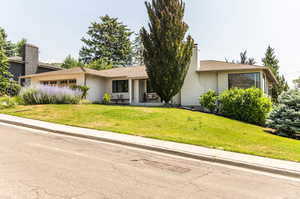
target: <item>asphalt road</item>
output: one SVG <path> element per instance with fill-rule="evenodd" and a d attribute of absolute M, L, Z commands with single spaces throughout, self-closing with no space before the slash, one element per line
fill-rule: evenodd
<path fill-rule="evenodd" d="M 137 149 L 111 144 L 57 135 L 40 131 L 0 124 L 0 199 L 83 199 L 116 198 L 140 199 L 144 198 L 181 199 L 195 198 L 200 199 L 226 198 L 230 199 L 267 198 L 291 198 L 300 199 L 300 180 L 262 173 L 243 169 L 183 158 Z"/>

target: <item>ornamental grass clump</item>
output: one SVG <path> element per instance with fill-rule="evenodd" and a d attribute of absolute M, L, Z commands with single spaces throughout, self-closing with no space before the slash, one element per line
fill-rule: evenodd
<path fill-rule="evenodd" d="M 20 93 L 20 96 L 26 105 L 47 104 L 77 104 L 80 102 L 82 95 L 82 91 L 78 90 L 71 89 L 67 87 L 59 87 L 51 86 L 40 85 L 36 86 L 28 87 L 22 89 Z"/>

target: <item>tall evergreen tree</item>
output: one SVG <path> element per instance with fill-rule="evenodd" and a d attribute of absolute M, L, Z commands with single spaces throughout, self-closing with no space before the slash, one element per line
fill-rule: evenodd
<path fill-rule="evenodd" d="M 133 42 L 133 48 L 132 46 L 133 54 L 133 64 L 138 65 L 144 65 L 144 47 L 141 39 L 141 35 L 139 34 L 135 34 L 135 38 Z"/>
<path fill-rule="evenodd" d="M 15 52 L 16 46 L 16 45 L 10 41 L 7 40 L 7 35 L 4 29 L 0 27 L 0 37 L 1 37 L 3 41 L 2 42 L 2 47 L 5 52 L 5 55 L 8 57 L 15 56 L 16 54 L 16 50 Z"/>
<path fill-rule="evenodd" d="M 10 79 L 13 77 L 11 73 L 8 71 L 9 67 L 8 63 L 8 59 L 5 52 L 5 46 L 6 48 L 5 42 L 5 38 L 0 33 L 0 95 L 3 95 L 7 93 L 7 89 L 10 85 Z"/>
<path fill-rule="evenodd" d="M 145 50 L 144 51 L 144 59 L 151 86 L 161 98 L 164 102 L 169 103 L 174 96 L 179 92 L 183 85 L 189 66 L 193 52 L 194 42 L 193 38 L 189 35 L 186 39 L 186 34 L 188 30 L 188 25 L 183 20 L 185 9 L 185 5 L 182 0 L 152 0 L 152 3 L 148 2 L 145 2 L 150 21 L 149 26 L 149 32 L 144 28 L 142 27 L 141 36 Z"/>
<path fill-rule="evenodd" d="M 262 60 L 263 64 L 271 69 L 275 76 L 278 82 L 278 84 L 273 86 L 272 91 L 272 96 L 273 102 L 277 103 L 278 102 L 278 98 L 282 92 L 287 91 L 289 88 L 288 84 L 283 75 L 281 76 L 279 72 L 280 67 L 279 65 L 279 61 L 276 56 L 274 48 L 272 48 L 269 45 L 266 51 L 265 56 Z"/>
<path fill-rule="evenodd" d="M 88 37 L 81 38 L 84 45 L 80 51 L 80 59 L 83 63 L 88 64 L 96 60 L 104 58 L 110 60 L 114 65 L 119 66 L 131 65 L 132 56 L 132 48 L 131 44 L 130 37 L 132 33 L 127 26 L 118 21 L 118 18 L 112 18 L 107 15 L 100 18 L 100 22 L 93 22 L 89 28 L 87 35 Z"/>

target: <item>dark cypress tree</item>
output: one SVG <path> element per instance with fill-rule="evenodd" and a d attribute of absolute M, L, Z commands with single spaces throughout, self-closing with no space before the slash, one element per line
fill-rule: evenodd
<path fill-rule="evenodd" d="M 178 93 L 182 87 L 188 70 L 192 55 L 194 44 L 194 40 L 190 35 L 186 37 L 186 34 L 188 30 L 188 25 L 183 20 L 185 9 L 185 5 L 182 0 L 152 0 L 152 3 L 148 2 L 145 2 L 150 21 L 149 26 L 149 32 L 144 28 L 142 27 L 141 36 L 144 47 L 144 60 L 150 81 L 152 87 L 165 103 L 169 103 L 174 96 Z"/>

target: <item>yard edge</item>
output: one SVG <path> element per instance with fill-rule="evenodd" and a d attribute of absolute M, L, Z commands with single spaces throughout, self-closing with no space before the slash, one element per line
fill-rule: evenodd
<path fill-rule="evenodd" d="M 94 136 L 90 135 L 80 134 L 64 131 L 60 131 L 51 129 L 28 124 L 20 122 L 7 120 L 0 118 L 0 122 L 9 124 L 17 126 L 29 128 L 37 130 L 40 130 L 53 133 L 58 134 L 75 137 L 92 140 L 122 145 L 156 152 L 164 153 L 177 156 L 198 160 L 215 163 L 243 168 L 253 170 L 275 174 L 285 176 L 287 177 L 300 178 L 300 173 L 296 171 L 290 170 L 281 169 L 270 167 L 242 162 L 224 159 L 218 157 L 201 154 L 195 154 L 188 152 L 182 151 L 178 151 L 166 148 L 155 146 L 137 144 L 125 141 L 122 141 Z"/>

